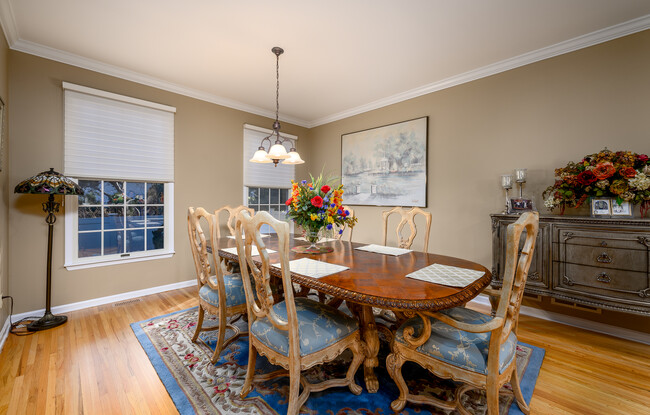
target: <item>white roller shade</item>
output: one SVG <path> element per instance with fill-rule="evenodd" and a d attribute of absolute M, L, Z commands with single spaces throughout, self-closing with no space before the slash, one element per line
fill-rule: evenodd
<path fill-rule="evenodd" d="M 64 83 L 65 96 L 65 129 L 64 174 L 70 177 L 173 182 L 174 178 L 174 116 L 175 108 L 67 83 Z"/>
<path fill-rule="evenodd" d="M 244 125 L 244 143 L 243 147 L 244 169 L 244 185 L 250 187 L 291 188 L 291 181 L 295 176 L 295 165 L 287 165 L 280 162 L 276 167 L 271 163 L 263 164 L 250 162 L 249 160 L 258 148 L 263 138 L 269 135 L 273 131 L 249 125 Z M 291 150 L 289 142 L 284 142 L 287 151 Z M 289 135 L 282 135 L 295 141 L 297 137 Z M 268 142 L 265 142 L 265 147 L 268 152 L 269 149 Z"/>

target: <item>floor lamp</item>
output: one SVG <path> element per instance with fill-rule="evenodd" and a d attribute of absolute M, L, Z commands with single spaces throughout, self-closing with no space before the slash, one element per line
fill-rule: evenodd
<path fill-rule="evenodd" d="M 27 331 L 37 331 L 49 329 L 64 324 L 67 320 L 67 316 L 59 315 L 53 315 L 51 312 L 51 281 L 52 259 L 53 226 L 56 220 L 55 213 L 59 212 L 60 203 L 54 201 L 54 195 L 82 195 L 83 191 L 79 185 L 68 178 L 50 168 L 49 171 L 42 172 L 19 183 L 14 190 L 15 193 L 33 194 L 45 194 L 49 195 L 48 200 L 42 204 L 44 212 L 47 213 L 46 220 L 48 227 L 47 275 L 46 284 L 46 307 L 44 316 L 38 320 L 29 323 L 27 327 Z"/>

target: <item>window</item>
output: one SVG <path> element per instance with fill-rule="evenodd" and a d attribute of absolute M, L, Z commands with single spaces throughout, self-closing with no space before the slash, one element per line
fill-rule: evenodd
<path fill-rule="evenodd" d="M 65 97 L 65 174 L 77 179 L 85 194 L 78 197 L 66 196 L 66 256 L 65 267 L 72 269 L 166 257 L 173 255 L 173 118 L 174 108 L 75 85 L 64 83 Z"/>
<path fill-rule="evenodd" d="M 277 219 L 286 220 L 287 207 L 285 203 L 289 196 L 291 185 L 291 180 L 295 178 L 295 166 L 279 164 L 275 167 L 272 163 L 266 164 L 251 163 L 249 160 L 260 145 L 263 138 L 269 135 L 273 131 L 246 124 L 244 128 L 244 204 L 256 211 L 268 211 Z M 282 135 L 296 141 L 298 137 L 284 134 Z"/>

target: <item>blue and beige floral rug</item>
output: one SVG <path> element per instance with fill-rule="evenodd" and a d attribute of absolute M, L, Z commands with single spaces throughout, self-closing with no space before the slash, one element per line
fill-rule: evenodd
<path fill-rule="evenodd" d="M 288 391 L 288 377 L 280 377 L 261 384 L 255 384 L 252 392 L 244 400 L 238 395 L 244 382 L 248 357 L 248 338 L 244 336 L 230 345 L 222 354 L 217 364 L 210 364 L 210 358 L 214 349 L 216 332 L 203 333 L 199 342 L 192 343 L 191 338 L 194 332 L 198 311 L 197 307 L 131 324 L 132 328 L 181 415 L 200 414 L 286 414 Z M 380 352 L 380 366 L 376 371 L 380 381 L 379 393 L 370 394 L 365 389 L 362 368 L 357 373 L 357 383 L 364 387 L 362 394 L 358 396 L 352 394 L 348 388 L 333 388 L 322 392 L 312 393 L 301 410 L 301 414 L 320 415 L 380 415 L 393 414 L 390 404 L 400 393 L 385 369 L 385 358 L 389 352 L 388 345 L 383 342 Z M 435 378 L 416 364 L 406 363 L 401 370 L 410 390 L 434 395 L 442 399 L 452 399 L 455 383 Z M 522 381 L 523 394 L 529 402 L 544 356 L 544 349 L 519 343 L 517 350 L 517 359 Z M 310 369 L 307 376 L 312 382 L 331 377 L 339 377 L 345 373 L 352 356 L 346 352 L 336 360 L 326 365 Z M 484 414 L 486 410 L 484 393 L 478 391 L 465 394 L 465 406 L 473 413 Z M 511 395 L 500 394 L 500 413 L 521 414 Z M 432 407 L 409 404 L 401 414 L 448 414 Z M 277 369 L 262 357 L 258 357 L 256 370 L 263 374 Z M 207 325 L 211 321 L 206 313 Z"/>

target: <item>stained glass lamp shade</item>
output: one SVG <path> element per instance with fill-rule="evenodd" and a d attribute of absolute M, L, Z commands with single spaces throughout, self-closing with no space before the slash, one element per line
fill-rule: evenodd
<path fill-rule="evenodd" d="M 48 247 L 47 262 L 46 297 L 46 307 L 44 316 L 38 320 L 29 323 L 27 327 L 28 331 L 39 331 L 59 326 L 67 321 L 67 316 L 55 315 L 51 314 L 51 275 L 53 226 L 56 220 L 55 213 L 58 213 L 60 204 L 54 200 L 54 195 L 58 194 L 67 195 L 82 195 L 83 191 L 77 183 L 50 168 L 49 171 L 42 172 L 19 183 L 14 190 L 15 193 L 35 194 L 45 194 L 49 195 L 47 202 L 43 202 L 43 209 L 46 214 L 47 212 L 46 221 L 48 225 Z"/>

